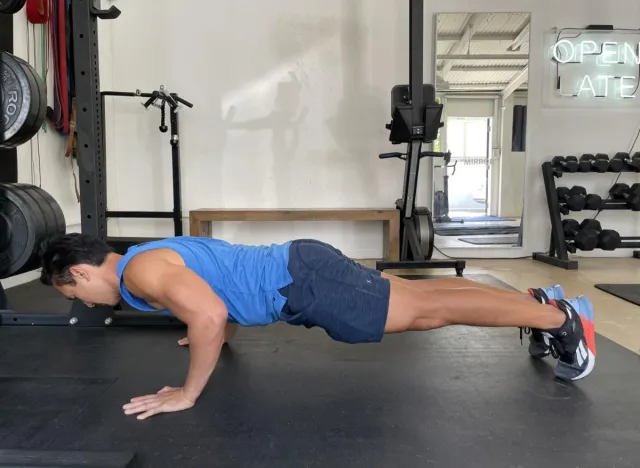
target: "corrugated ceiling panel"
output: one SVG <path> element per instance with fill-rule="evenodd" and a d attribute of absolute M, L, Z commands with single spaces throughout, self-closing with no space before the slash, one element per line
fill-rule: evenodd
<path fill-rule="evenodd" d="M 471 53 L 474 54 L 527 54 L 529 53 L 529 46 L 528 42 L 522 45 L 522 47 L 516 53 L 507 49 L 513 42 L 504 41 L 494 42 L 484 41 L 474 42 L 472 39 L 471 44 Z"/>
<path fill-rule="evenodd" d="M 448 82 L 450 85 L 459 84 L 475 84 L 498 83 L 506 84 L 512 81 L 515 76 L 516 76 L 517 72 L 505 72 L 483 71 L 476 71 L 472 73 L 459 71 L 451 71 L 448 76 Z"/>
<path fill-rule="evenodd" d="M 443 14 L 438 14 L 438 19 L 437 30 L 441 33 L 462 33 L 469 19 L 472 15 L 470 12 L 469 14 L 463 13 L 445 13 Z"/>
<path fill-rule="evenodd" d="M 474 28 L 476 33 L 489 34 L 519 33 L 529 22 L 530 15 L 526 13 L 479 13 L 442 13 L 438 15 L 438 22 L 437 29 L 440 34 L 462 34 L 469 20 L 474 19 Z"/>
<path fill-rule="evenodd" d="M 529 22 L 529 14 L 523 13 L 493 13 L 486 16 L 486 21 L 483 21 L 475 25 L 475 29 L 476 33 L 501 33 L 514 32 L 519 33 Z"/>

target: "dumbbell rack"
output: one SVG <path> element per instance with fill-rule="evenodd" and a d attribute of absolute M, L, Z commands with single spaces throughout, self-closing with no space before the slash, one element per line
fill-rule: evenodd
<path fill-rule="evenodd" d="M 556 190 L 555 177 L 562 177 L 563 174 L 570 174 L 567 172 L 557 173 L 554 169 L 554 165 L 550 162 L 546 162 L 542 164 L 542 171 L 551 224 L 550 246 L 548 253 L 533 253 L 533 259 L 547 264 L 569 270 L 578 270 L 578 262 L 569 258 L 569 253 L 567 246 L 563 228 L 559 201 Z M 613 172 L 606 172 L 602 173 L 594 172 L 578 172 L 582 175 L 589 174 L 602 174 L 611 175 Z M 638 173 L 632 169 L 625 167 L 619 172 L 627 172 Z M 640 251 L 636 251 L 632 254 L 634 258 L 640 258 Z"/>

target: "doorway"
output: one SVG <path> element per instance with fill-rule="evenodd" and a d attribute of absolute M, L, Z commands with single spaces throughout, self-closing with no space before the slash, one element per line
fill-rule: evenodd
<path fill-rule="evenodd" d="M 461 218 L 488 215 L 489 211 L 491 135 L 491 117 L 448 117 L 446 123 L 446 150 L 451 151 L 451 164 L 455 164 L 455 173 L 449 180 L 449 210 L 451 218 Z"/>

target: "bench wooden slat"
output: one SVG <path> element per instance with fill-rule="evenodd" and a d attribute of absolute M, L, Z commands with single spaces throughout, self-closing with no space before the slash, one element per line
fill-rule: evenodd
<path fill-rule="evenodd" d="M 200 221 L 310 221 L 314 220 L 327 221 L 384 221 L 392 219 L 399 214 L 397 209 L 290 209 L 286 210 L 276 209 L 250 209 L 246 210 L 208 209 L 199 209 L 191 212 L 192 216 Z"/>
<path fill-rule="evenodd" d="M 202 237 L 212 237 L 211 223 L 223 221 L 359 221 L 382 221 L 384 230 L 384 257 L 386 261 L 399 261 L 399 246 L 400 214 L 397 209 L 383 208 L 378 209 L 372 208 L 351 209 L 347 208 L 341 209 L 213 209 L 202 208 L 190 211 L 190 235 Z"/>

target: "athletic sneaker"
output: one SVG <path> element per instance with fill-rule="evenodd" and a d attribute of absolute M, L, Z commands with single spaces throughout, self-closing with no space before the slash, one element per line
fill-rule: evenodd
<path fill-rule="evenodd" d="M 579 380 L 589 375 L 595 366 L 596 352 L 594 318 L 594 309 L 588 298 L 584 296 L 580 296 L 574 299 L 568 299 L 550 300 L 552 304 L 567 315 L 566 323 L 558 329 L 544 330 L 543 334 L 550 339 L 551 354 L 559 360 L 554 374 L 559 378 L 565 380 Z"/>
<path fill-rule="evenodd" d="M 530 355 L 535 358 L 544 358 L 550 354 L 550 347 L 549 338 L 545 336 L 539 329 L 521 328 L 521 342 L 522 340 L 522 333 L 530 334 L 529 341 L 530 341 L 529 350 Z M 549 304 L 551 300 L 555 300 L 564 299 L 566 296 L 563 288 L 559 285 L 542 288 L 532 288 L 528 289 L 529 294 L 542 304 Z"/>

